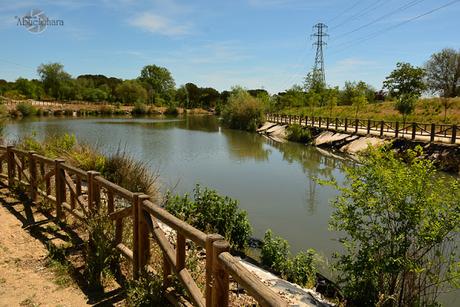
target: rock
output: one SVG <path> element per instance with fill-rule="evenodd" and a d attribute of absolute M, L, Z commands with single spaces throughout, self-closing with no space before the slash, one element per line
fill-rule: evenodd
<path fill-rule="evenodd" d="M 277 124 L 269 122 L 265 122 L 260 128 L 255 131 L 259 132 L 263 132 L 277 125 Z"/>
<path fill-rule="evenodd" d="M 328 131 L 325 131 L 318 136 L 313 143 L 313 144 L 317 146 L 325 144 L 331 144 L 337 141 L 345 140 L 345 139 L 350 137 L 350 135 L 346 134 L 336 133 Z"/>
<path fill-rule="evenodd" d="M 380 146 L 384 144 L 385 140 L 377 138 L 371 137 L 361 137 L 354 141 L 341 147 L 340 151 L 352 154 L 355 154 L 361 151 L 365 150 L 370 146 Z"/>

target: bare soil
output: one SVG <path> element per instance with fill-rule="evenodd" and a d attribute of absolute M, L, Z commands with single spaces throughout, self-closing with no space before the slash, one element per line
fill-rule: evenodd
<path fill-rule="evenodd" d="M 30 234 L 24 227 L 31 226 L 21 222 L 12 212 L 19 214 L 27 221 L 29 213 L 17 200 L 5 194 L 6 189 L 2 188 L 0 192 L 1 203 L 0 210 L 0 306 L 84 306 L 88 305 L 86 297 L 78 287 L 72 283 L 64 286 L 56 282 L 57 277 L 51 268 L 46 265 L 48 252 L 42 242 Z M 46 222 L 46 220 L 36 222 Z"/>

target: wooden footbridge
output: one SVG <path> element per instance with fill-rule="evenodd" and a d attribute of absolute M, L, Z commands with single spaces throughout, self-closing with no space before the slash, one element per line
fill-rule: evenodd
<path fill-rule="evenodd" d="M 395 121 L 383 121 L 355 119 L 306 116 L 285 115 L 277 114 L 267 114 L 266 117 L 269 122 L 280 124 L 298 124 L 302 126 L 319 128 L 321 129 L 352 134 L 377 136 L 383 138 L 403 138 L 411 140 L 426 142 L 434 142 L 456 144 L 460 144 L 460 137 L 457 136 L 457 125 L 417 123 L 415 122 L 406 123 Z"/>

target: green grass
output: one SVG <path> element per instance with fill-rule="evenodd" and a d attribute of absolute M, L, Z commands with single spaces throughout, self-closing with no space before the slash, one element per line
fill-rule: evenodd
<path fill-rule="evenodd" d="M 444 114 L 444 108 L 439 98 L 423 98 L 418 101 L 414 113 L 407 117 L 407 122 L 432 123 L 446 123 L 451 124 L 456 123 L 460 123 L 460 98 L 455 98 L 449 99 L 450 108 Z M 330 109 L 326 107 L 318 107 L 314 108 L 313 115 L 310 107 L 300 107 L 286 108 L 275 113 L 291 115 L 323 117 L 340 118 L 355 118 L 355 107 L 351 106 L 336 106 L 330 113 Z M 386 102 L 369 104 L 363 107 L 358 114 L 358 119 L 366 119 L 392 121 L 402 121 L 402 116 L 396 111 L 394 102 L 390 101 L 384 101 Z"/>

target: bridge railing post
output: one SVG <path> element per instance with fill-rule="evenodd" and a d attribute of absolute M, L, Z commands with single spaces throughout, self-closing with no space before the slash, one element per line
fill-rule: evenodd
<path fill-rule="evenodd" d="M 7 161 L 8 181 L 8 185 L 10 188 L 14 186 L 15 169 L 14 152 L 12 151 L 13 147 L 12 145 L 8 145 L 6 149 L 7 149 Z"/>
<path fill-rule="evenodd" d="M 367 134 L 369 135 L 370 134 L 371 126 L 371 121 L 372 120 L 368 119 L 367 124 Z"/>
<path fill-rule="evenodd" d="M 399 132 L 399 124 L 398 120 L 395 124 L 395 138 L 398 138 Z"/>
<path fill-rule="evenodd" d="M 338 119 L 336 116 L 335 121 L 335 130 L 338 130 Z"/>
<path fill-rule="evenodd" d="M 355 119 L 355 133 L 358 133 L 359 119 Z"/>
<path fill-rule="evenodd" d="M 417 125 L 414 121 L 412 124 L 412 134 L 411 139 L 414 140 L 415 140 L 416 134 Z"/>
<path fill-rule="evenodd" d="M 383 137 L 384 133 L 384 128 L 385 122 L 382 120 L 380 123 L 380 137 Z"/>
<path fill-rule="evenodd" d="M 29 151 L 28 153 L 29 167 L 29 179 L 30 177 L 29 184 L 29 196 L 32 202 L 36 202 L 37 200 L 37 170 L 35 156 L 34 158 L 35 152 L 33 151 Z"/>
<path fill-rule="evenodd" d="M 219 259 L 219 255 L 224 252 L 229 252 L 229 244 L 224 240 L 218 240 L 213 243 L 213 274 L 212 297 L 212 306 L 219 307 L 227 307 L 229 304 L 229 275 L 228 273 L 221 264 Z"/>
<path fill-rule="evenodd" d="M 457 127 L 458 126 L 454 124 L 453 126 L 452 124 L 452 132 L 451 139 L 451 143 L 454 144 L 456 143 Z"/>
<path fill-rule="evenodd" d="M 64 179 L 65 175 L 64 174 L 64 169 L 62 168 L 62 164 L 64 164 L 65 160 L 61 159 L 55 159 L 55 187 L 56 209 L 56 216 L 57 220 L 61 220 L 63 216 L 62 203 L 66 201 L 66 189 Z"/>
<path fill-rule="evenodd" d="M 348 128 L 348 120 L 349 119 L 345 118 L 345 132 L 347 132 Z"/>
<path fill-rule="evenodd" d="M 430 142 L 434 142 L 435 136 L 436 125 L 433 122 L 431 125 L 430 141 Z"/>

